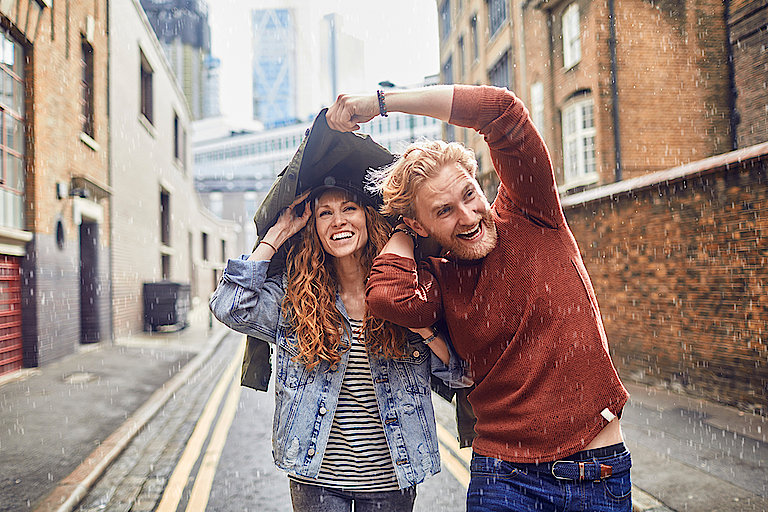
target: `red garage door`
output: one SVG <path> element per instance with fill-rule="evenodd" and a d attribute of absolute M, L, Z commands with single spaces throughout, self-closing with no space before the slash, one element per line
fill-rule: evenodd
<path fill-rule="evenodd" d="M 21 302 L 20 275 L 20 258 L 10 256 L 0 255 L 0 375 L 22 368 Z"/>

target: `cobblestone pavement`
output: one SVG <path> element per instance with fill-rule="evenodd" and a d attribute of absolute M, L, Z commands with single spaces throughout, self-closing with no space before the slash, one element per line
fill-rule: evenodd
<path fill-rule="evenodd" d="M 154 510 L 160 500 L 169 478 L 193 430 L 203 408 L 216 382 L 235 353 L 241 340 L 240 336 L 232 333 L 223 340 L 218 350 L 211 358 L 184 386 L 180 388 L 161 410 L 134 439 L 121 456 L 107 471 L 77 509 L 84 512 L 94 512 L 104 510 L 120 512 L 141 512 Z"/>

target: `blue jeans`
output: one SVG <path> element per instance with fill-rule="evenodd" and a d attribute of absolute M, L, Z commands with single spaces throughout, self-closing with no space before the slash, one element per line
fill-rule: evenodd
<path fill-rule="evenodd" d="M 600 512 L 615 511 L 630 512 L 632 507 L 630 469 L 631 457 L 624 445 L 620 444 L 580 452 L 559 461 L 538 464 L 526 463 L 512 463 L 489 457 L 473 455 L 471 463 L 471 477 L 467 497 L 467 512 L 536 511 L 587 511 Z"/>
<path fill-rule="evenodd" d="M 351 512 L 353 503 L 355 512 L 411 512 L 416 498 L 416 486 L 394 491 L 368 492 L 349 491 L 321 486 L 301 483 L 291 479 L 289 480 L 292 504 L 294 512 Z"/>

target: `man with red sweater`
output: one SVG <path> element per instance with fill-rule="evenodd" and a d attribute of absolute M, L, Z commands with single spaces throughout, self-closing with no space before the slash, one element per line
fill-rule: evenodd
<path fill-rule="evenodd" d="M 396 163 L 378 174 L 374 182 L 384 196 L 383 213 L 404 218 L 377 259 L 366 287 L 367 304 L 373 314 L 410 328 L 425 328 L 442 319 L 447 325 L 456 351 L 468 362 L 476 387 L 468 396 L 477 418 L 467 505 L 469 511 L 588 510 L 631 510 L 630 456 L 624 445 L 618 418 L 628 397 L 611 360 L 594 290 L 562 209 L 547 148 L 520 99 L 506 89 L 455 85 L 383 92 L 368 96 L 340 96 L 327 115 L 329 127 L 348 132 L 388 110 L 433 117 L 459 126 L 472 128 L 483 134 L 501 183 L 494 203 L 490 206 L 475 177 L 477 166 L 473 153 L 460 144 L 438 141 L 413 143 Z M 416 265 L 413 248 L 419 237 L 429 237 L 440 243 L 443 254 Z"/>

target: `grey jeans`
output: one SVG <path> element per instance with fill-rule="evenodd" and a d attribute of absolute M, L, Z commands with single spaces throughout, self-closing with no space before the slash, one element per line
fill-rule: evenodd
<path fill-rule="evenodd" d="M 394 491 L 368 492 L 349 491 L 302 483 L 289 479 L 292 503 L 294 512 L 349 512 L 353 510 L 353 502 L 355 512 L 369 512 L 373 511 L 386 512 L 411 512 L 416 498 L 416 486 Z"/>

